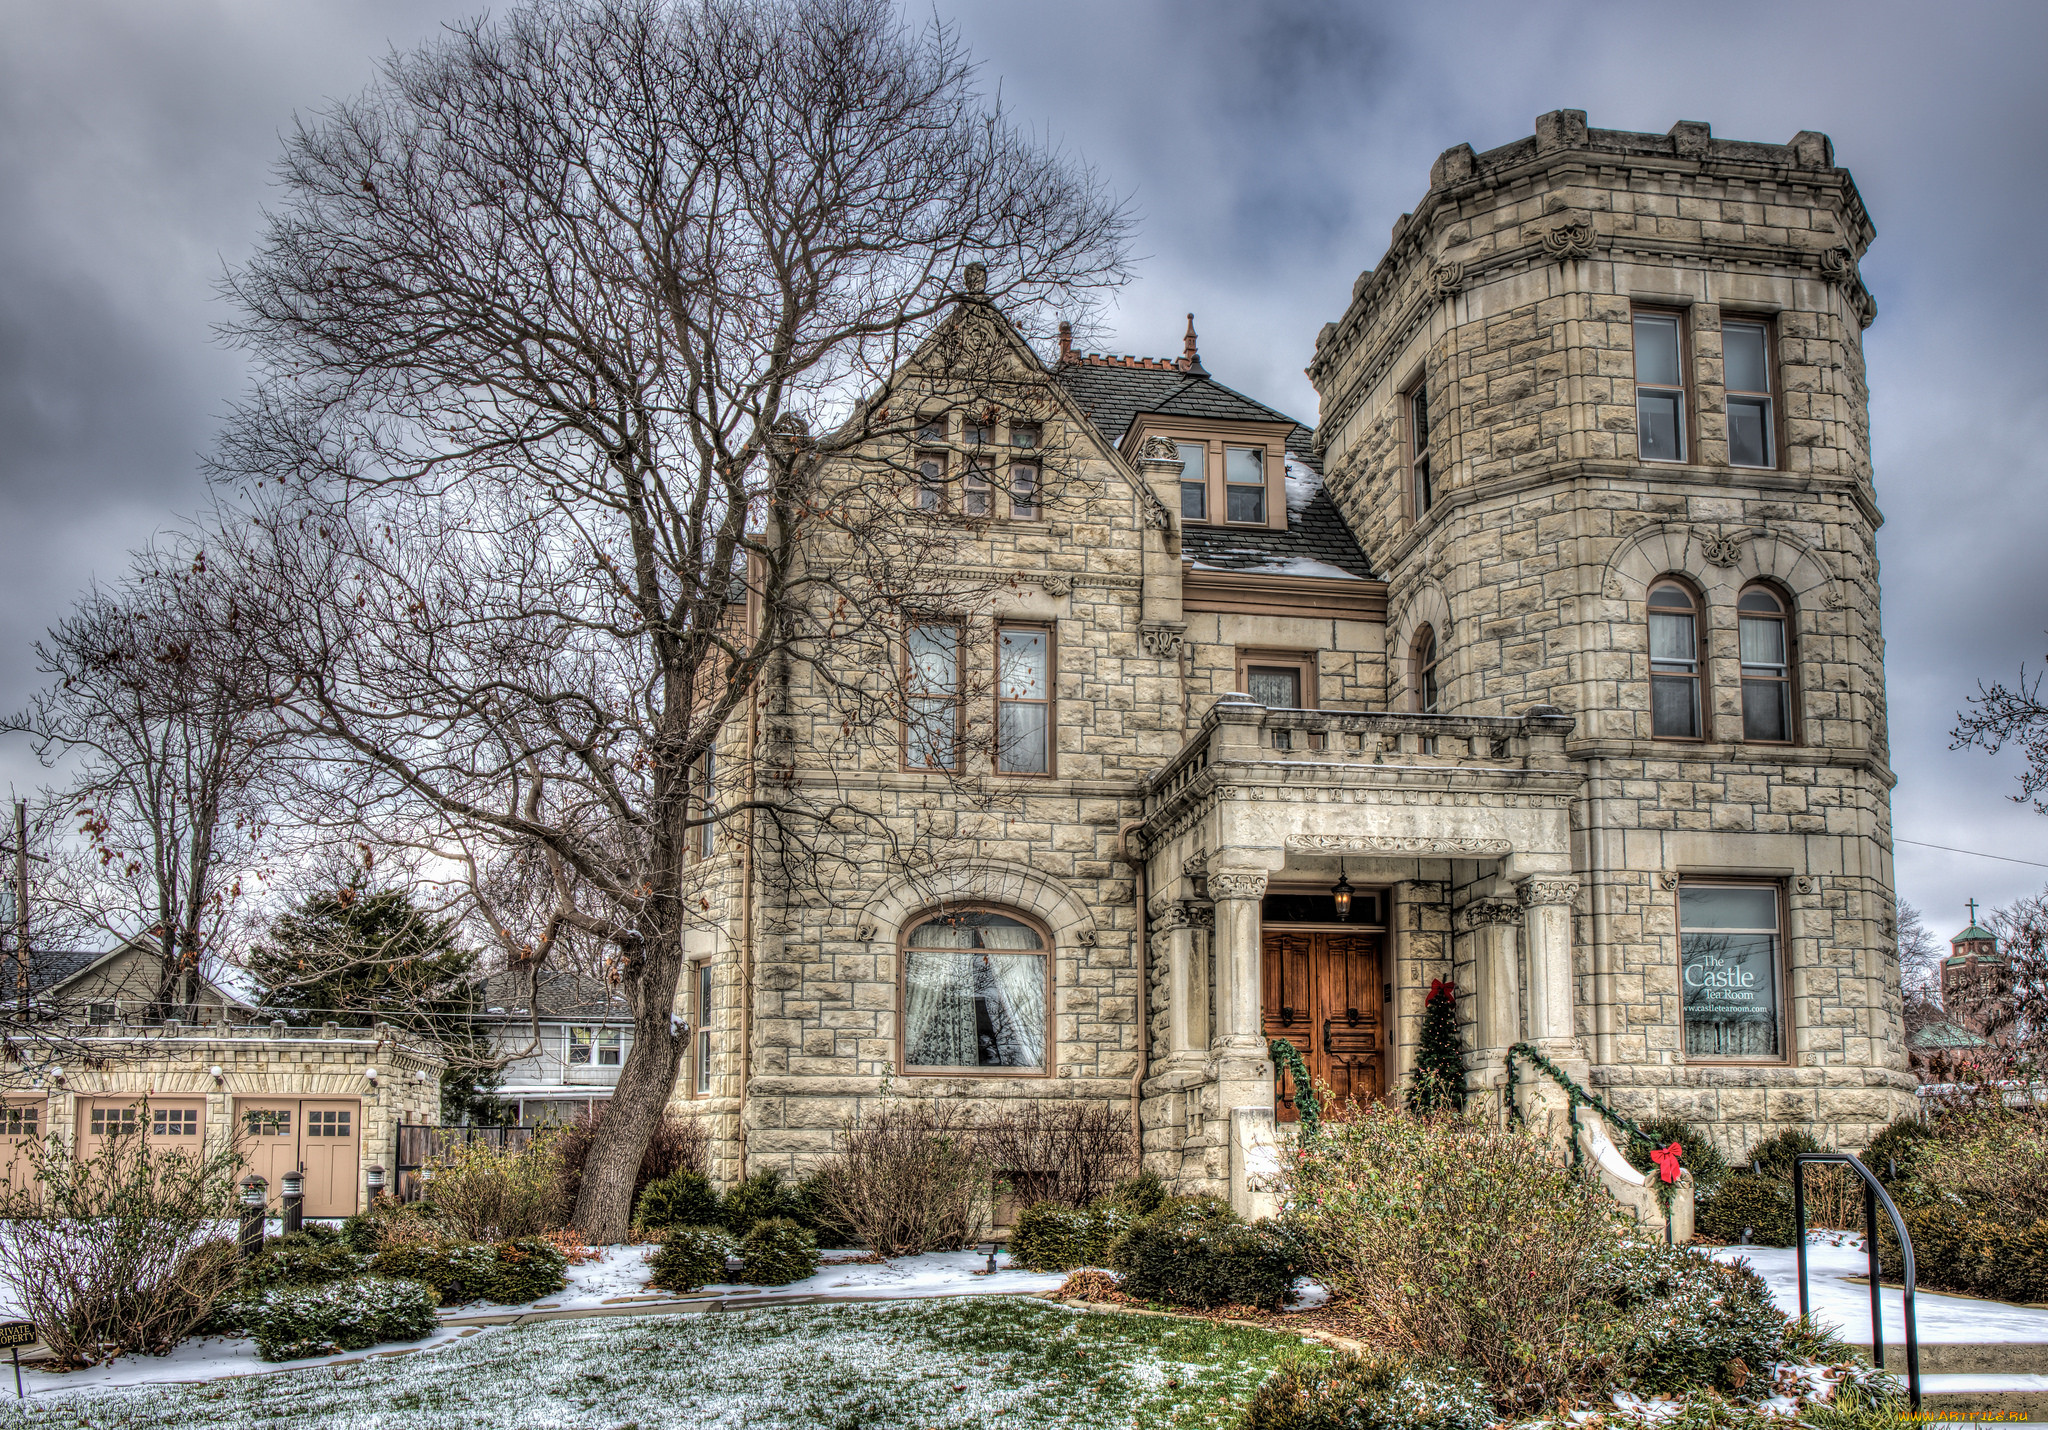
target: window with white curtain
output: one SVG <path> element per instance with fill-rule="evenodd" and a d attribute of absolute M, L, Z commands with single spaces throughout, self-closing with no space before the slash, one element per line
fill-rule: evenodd
<path fill-rule="evenodd" d="M 1031 923 L 988 909 L 956 909 L 935 914 L 914 926 L 905 939 L 903 954 L 903 1058 L 906 1068 L 915 1070 L 994 1069 L 1029 1072 L 1045 1070 L 1048 1038 L 1047 961 L 1044 936 Z"/>

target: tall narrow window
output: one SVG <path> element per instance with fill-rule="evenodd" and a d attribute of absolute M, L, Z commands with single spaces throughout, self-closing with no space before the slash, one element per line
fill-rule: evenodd
<path fill-rule="evenodd" d="M 1005 626 L 997 631 L 997 674 L 996 769 L 1003 774 L 1043 774 L 1051 772 L 1051 633 L 1043 628 Z"/>
<path fill-rule="evenodd" d="M 1182 465 L 1180 480 L 1180 507 L 1183 520 L 1207 522 L 1206 443 L 1177 440 L 1174 447 Z"/>
<path fill-rule="evenodd" d="M 1414 516 L 1418 520 L 1430 511 L 1434 498 L 1430 449 L 1430 412 L 1425 385 L 1418 384 L 1407 396 L 1409 429 L 1410 490 Z"/>
<path fill-rule="evenodd" d="M 1415 636 L 1412 649 L 1413 686 L 1415 707 L 1419 713 L 1437 713 L 1439 705 L 1438 666 L 1438 645 L 1431 626 L 1423 625 Z"/>
<path fill-rule="evenodd" d="M 1734 465 L 1767 468 L 1776 466 L 1773 397 L 1768 324 L 1752 321 L 1724 322 L 1723 341 L 1727 412 L 1729 462 Z"/>
<path fill-rule="evenodd" d="M 919 510 L 936 513 L 945 510 L 945 494 L 946 452 L 927 449 L 918 453 L 916 459 L 918 475 L 917 504 Z"/>
<path fill-rule="evenodd" d="M 1639 311 L 1633 317 L 1634 371 L 1637 407 L 1638 450 L 1641 461 L 1686 461 L 1686 411 L 1682 356 L 1682 324 L 1678 314 Z"/>
<path fill-rule="evenodd" d="M 1265 524 L 1266 520 L 1265 449 L 1249 447 L 1225 447 L 1226 515 L 1230 522 Z"/>
<path fill-rule="evenodd" d="M 1765 587 L 1751 587 L 1740 595 L 1738 610 L 1744 740 L 1790 743 L 1794 738 L 1790 645 L 1787 608 L 1775 593 Z"/>
<path fill-rule="evenodd" d="M 716 786 L 716 751 L 707 751 L 698 764 L 693 774 L 696 790 L 697 814 L 706 820 L 696 831 L 697 852 L 700 858 L 710 858 L 715 854 L 717 845 L 717 824 L 713 818 L 717 809 Z"/>
<path fill-rule="evenodd" d="M 712 967 L 708 963 L 698 965 L 696 972 L 697 1031 L 695 1038 L 695 1089 L 698 1095 L 707 1095 L 711 1092 L 712 1042 L 709 1030 L 712 1022 Z"/>
<path fill-rule="evenodd" d="M 1701 706 L 1700 701 L 1701 645 L 1697 603 L 1689 590 L 1668 580 L 1653 587 L 1649 599 L 1652 734 L 1659 738 L 1698 739 L 1701 735 Z"/>
<path fill-rule="evenodd" d="M 905 765 L 911 768 L 949 770 L 957 766 L 960 711 L 959 660 L 959 628 L 950 624 L 916 625 L 907 632 L 905 642 Z"/>
<path fill-rule="evenodd" d="M 1010 498 L 1012 519 L 1035 520 L 1042 514 L 1040 502 L 1040 468 L 1036 462 L 1013 462 L 1010 467 Z"/>
<path fill-rule="evenodd" d="M 1781 890 L 1772 884 L 1698 883 L 1687 881 L 1678 889 L 1682 999 L 1686 1057 L 1708 1059 L 1776 1060 L 1783 1057 L 1781 1002 Z"/>
<path fill-rule="evenodd" d="M 969 463 L 963 479 L 962 506 L 964 514 L 970 517 L 987 517 L 993 514 L 993 499 L 992 464 L 985 458 L 976 458 Z"/>
<path fill-rule="evenodd" d="M 1049 1043 L 1048 963 L 1045 938 L 1035 927 L 1007 914 L 981 909 L 953 909 L 934 916 L 913 927 L 905 939 L 902 962 L 902 1061 L 907 1070 L 1002 1069 L 1018 1072 L 1046 1072 Z"/>

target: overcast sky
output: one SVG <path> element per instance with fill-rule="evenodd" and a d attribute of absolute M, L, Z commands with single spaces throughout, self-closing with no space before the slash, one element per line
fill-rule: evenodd
<path fill-rule="evenodd" d="M 1801 128 L 1826 131 L 1857 181 L 1879 232 L 1862 272 L 1882 311 L 1865 337 L 1871 384 L 1899 838 L 2048 863 L 2048 820 L 2010 802 L 2016 760 L 1948 750 L 1947 729 L 1979 677 L 2008 677 L 2048 654 L 2048 516 L 2043 332 L 2048 332 L 2048 147 L 2048 5 L 1343 4 L 1333 0 L 940 0 L 1015 112 L 1091 161 L 1140 214 L 1138 277 L 1111 316 L 1107 342 L 1123 352 L 1177 354 L 1184 313 L 1196 312 L 1205 363 L 1219 379 L 1313 422 L 1315 398 L 1302 373 L 1319 325 L 1340 315 L 1356 273 L 1380 259 L 1392 220 L 1422 197 L 1431 159 L 1459 141 L 1482 150 L 1527 135 L 1538 112 L 1579 107 L 1593 126 L 1663 132 L 1677 119 L 1706 120 L 1721 137 L 1784 142 Z M 0 697 L 13 710 L 37 683 L 29 644 L 95 575 L 118 576 L 125 552 L 204 503 L 197 459 L 243 373 L 210 334 L 222 315 L 212 284 L 256 237 L 279 135 L 294 114 L 363 86 L 387 46 L 406 47 L 481 5 L 380 0 L 0 0 Z M 1899 884 L 1944 938 L 1960 926 L 1964 898 L 1999 903 L 2048 883 L 2048 868 L 1949 854 L 1901 842 Z M 32 789 L 41 776 L 25 745 L 0 743 L 0 784 Z"/>

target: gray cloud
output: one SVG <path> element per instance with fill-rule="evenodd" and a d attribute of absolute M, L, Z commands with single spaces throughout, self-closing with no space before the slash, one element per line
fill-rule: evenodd
<path fill-rule="evenodd" d="M 2008 802 L 2013 761 L 1947 750 L 1947 726 L 1976 681 L 2048 655 L 2045 363 L 2048 280 L 2033 251 L 2044 225 L 2048 90 L 2037 82 L 2048 11 L 2032 5 L 1726 4 L 1683 11 L 1603 4 L 1393 6 L 1310 0 L 1038 0 L 941 0 L 1017 114 L 1091 159 L 1142 215 L 1140 277 L 1109 315 L 1104 344 L 1145 354 L 1177 351 L 1184 313 L 1197 312 L 1205 360 L 1222 379 L 1312 419 L 1314 396 L 1302 374 L 1318 326 L 1341 310 L 1357 271 L 1378 261 L 1392 221 L 1421 197 L 1433 156 L 1458 141 L 1484 148 L 1522 136 L 1541 110 L 1582 107 L 1595 125 L 1663 131 L 1677 118 L 1706 119 L 1724 136 L 1780 140 L 1805 127 L 1830 132 L 1880 228 L 1864 272 L 1883 309 L 1866 338 L 1872 390 L 1899 836 L 2048 862 L 2048 821 Z M 238 360 L 212 343 L 213 280 L 255 237 L 278 136 L 293 114 L 360 87 L 387 44 L 409 46 L 476 3 L 192 3 L 170 6 L 4 0 L 0 85 L 0 557 L 0 705 L 17 706 L 34 681 L 26 646 L 91 576 L 118 571 L 124 551 L 204 500 L 196 456 L 242 377 Z M 1900 845 L 1900 886 L 1942 932 L 1959 923 L 1963 897 L 2000 901 L 2048 883 L 2048 871 Z M 0 778 L 33 785 L 35 764 L 20 746 L 0 747 Z"/>

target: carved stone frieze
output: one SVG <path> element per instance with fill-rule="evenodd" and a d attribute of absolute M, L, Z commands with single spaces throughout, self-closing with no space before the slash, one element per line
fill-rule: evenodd
<path fill-rule="evenodd" d="M 1149 655 L 1162 659 L 1178 659 L 1183 652 L 1185 643 L 1186 623 L 1145 621 L 1140 623 L 1139 633 L 1141 646 Z"/>
<path fill-rule="evenodd" d="M 1746 541 L 1746 532 L 1739 532 L 1731 534 L 1702 533 L 1700 539 L 1702 554 L 1709 564 L 1722 568 L 1733 568 L 1741 562 Z"/>
<path fill-rule="evenodd" d="M 1039 584 L 1045 593 L 1056 598 L 1063 598 L 1072 592 L 1073 586 L 1071 578 L 1061 575 L 1049 575 L 1040 579 Z"/>
<path fill-rule="evenodd" d="M 1522 881 L 1516 886 L 1518 899 L 1522 907 L 1553 905 L 1572 905 L 1575 901 L 1580 887 L 1575 880 L 1532 877 Z"/>
<path fill-rule="evenodd" d="M 1263 898 L 1268 882 L 1267 873 L 1257 870 L 1231 870 L 1211 873 L 1208 877 L 1208 889 L 1212 900 L 1238 899 L 1255 900 Z"/>
<path fill-rule="evenodd" d="M 1501 857 L 1513 852 L 1508 839 L 1456 836 L 1382 836 L 1288 835 L 1285 842 L 1288 849 L 1306 852 L 1372 854 L 1432 855 L 1444 857 Z"/>
<path fill-rule="evenodd" d="M 1467 932 L 1490 925 L 1511 925 L 1521 923 L 1522 912 L 1515 902 L 1505 899 L 1484 899 L 1473 902 L 1458 912 L 1458 919 L 1461 927 Z"/>

